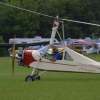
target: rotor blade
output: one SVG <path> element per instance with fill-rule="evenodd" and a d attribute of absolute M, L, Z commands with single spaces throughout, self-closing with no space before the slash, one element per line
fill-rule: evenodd
<path fill-rule="evenodd" d="M 0 3 L 1 5 L 10 7 L 24 11 L 38 15 L 39 15 L 51 18 L 55 18 L 56 17 L 52 16 L 42 13 L 35 11 L 27 9 L 13 5 L 7 3 L 1 2 Z M 82 24 L 93 26 L 100 27 L 100 24 L 97 24 L 88 22 L 80 21 L 76 20 L 66 19 L 59 18 L 59 20 L 71 22 Z"/>
<path fill-rule="evenodd" d="M 6 6 L 10 7 L 24 11 L 29 12 L 34 14 L 41 15 L 46 17 L 55 18 L 55 17 L 45 14 L 41 13 L 31 10 L 20 7 L 6 3 L 0 2 L 0 4 Z"/>
<path fill-rule="evenodd" d="M 100 24 L 91 23 L 87 22 L 79 21 L 68 19 L 61 19 L 64 21 L 72 22 L 76 23 L 89 25 L 94 26 L 100 27 Z"/>

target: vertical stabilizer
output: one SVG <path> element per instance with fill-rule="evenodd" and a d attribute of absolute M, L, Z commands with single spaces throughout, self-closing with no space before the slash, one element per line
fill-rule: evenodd
<path fill-rule="evenodd" d="M 76 63 L 80 64 L 93 65 L 100 65 L 98 62 L 83 55 L 67 47 L 66 47 L 65 51 L 66 49 L 67 52 Z"/>

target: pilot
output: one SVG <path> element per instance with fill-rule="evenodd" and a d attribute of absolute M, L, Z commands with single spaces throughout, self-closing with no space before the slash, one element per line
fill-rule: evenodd
<path fill-rule="evenodd" d="M 52 61 L 61 60 L 62 58 L 62 53 L 60 52 L 59 51 L 57 47 L 53 46 L 52 49 Z"/>

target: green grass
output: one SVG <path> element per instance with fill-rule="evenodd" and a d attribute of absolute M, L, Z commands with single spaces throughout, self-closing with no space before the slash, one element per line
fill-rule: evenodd
<path fill-rule="evenodd" d="M 10 58 L 0 58 L 0 100 L 100 100 L 100 74 L 96 74 L 78 73 L 67 73 L 47 72 L 41 76 L 41 80 L 40 81 L 28 82 L 29 83 L 24 82 L 24 80 L 25 76 L 31 72 L 31 69 L 27 68 L 23 68 L 16 65 L 15 71 L 15 75 L 12 75 L 11 70 L 11 62 Z M 100 59 L 100 55 L 95 55 L 93 53 L 92 57 L 90 54 L 89 56 L 93 58 L 93 56 L 95 56 L 95 59 L 98 60 Z"/>

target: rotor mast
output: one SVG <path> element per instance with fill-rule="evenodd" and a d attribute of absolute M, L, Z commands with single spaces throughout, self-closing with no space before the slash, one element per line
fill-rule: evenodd
<path fill-rule="evenodd" d="M 59 25 L 59 17 L 57 15 L 56 18 L 54 20 L 52 30 L 50 41 L 50 45 L 53 45 L 54 43 L 55 38 Z"/>

